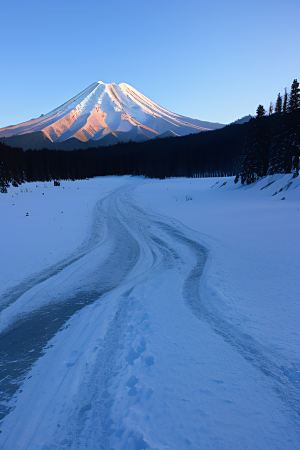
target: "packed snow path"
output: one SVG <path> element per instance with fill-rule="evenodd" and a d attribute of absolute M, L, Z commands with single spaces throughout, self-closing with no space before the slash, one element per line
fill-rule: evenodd
<path fill-rule="evenodd" d="M 174 219 L 156 213 L 133 199 L 134 184 L 116 189 L 95 205 L 93 232 L 77 253 L 57 266 L 37 275 L 5 295 L 0 339 L 1 351 L 1 400 L 3 420 L 0 437 L 2 449 L 146 449 L 185 449 L 297 448 L 298 400 L 297 385 L 281 360 L 269 348 L 263 348 L 249 335 L 243 334 L 229 324 L 199 293 L 199 284 L 209 253 L 201 240 L 201 235 L 183 226 Z M 20 387 L 19 394 L 6 403 Z"/>

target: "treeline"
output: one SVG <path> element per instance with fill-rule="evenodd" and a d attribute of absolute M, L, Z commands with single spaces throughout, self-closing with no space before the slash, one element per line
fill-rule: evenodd
<path fill-rule="evenodd" d="M 51 150 L 30 150 L 24 151 L 19 148 L 12 148 L 0 142 L 0 173 L 0 177 L 7 183 L 21 183 L 25 181 L 48 181 L 54 179 L 81 179 L 107 175 L 143 175 L 151 178 L 229 176 L 236 173 L 239 155 L 247 134 L 248 123 L 240 125 L 231 125 L 219 130 L 180 137 L 150 140 L 142 143 L 122 143 L 112 146 L 69 151 Z"/>
<path fill-rule="evenodd" d="M 108 175 L 141 175 L 152 178 L 229 176 L 236 175 L 235 181 L 241 179 L 242 183 L 251 183 L 264 175 L 276 173 L 293 173 L 297 177 L 299 170 L 300 129 L 300 96 L 299 83 L 294 79 L 290 95 L 285 97 L 281 110 L 276 103 L 277 112 L 268 116 L 262 104 L 257 109 L 257 117 L 246 123 L 230 125 L 218 130 L 174 138 L 156 139 L 141 143 L 122 143 L 112 146 L 69 151 L 57 150 L 23 150 L 19 148 L 11 148 L 0 142 L 0 191 L 5 193 L 10 182 L 16 186 L 26 181 L 46 181 L 64 179 L 82 179 Z"/>
<path fill-rule="evenodd" d="M 250 120 L 249 127 L 244 146 L 239 163 L 235 183 L 241 178 L 241 182 L 249 184 L 268 174 L 281 173 L 292 173 L 297 177 L 299 173 L 300 137 L 300 92 L 299 83 L 296 78 L 292 84 L 290 94 L 287 93 L 286 87 L 283 99 L 279 93 L 278 95 L 275 107 L 275 114 L 273 114 L 272 101 L 269 108 L 269 116 L 267 117 L 263 105 L 259 105 L 256 112 L 256 119 Z"/>

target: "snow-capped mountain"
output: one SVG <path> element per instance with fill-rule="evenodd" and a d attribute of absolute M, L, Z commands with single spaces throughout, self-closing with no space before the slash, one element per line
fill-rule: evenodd
<path fill-rule="evenodd" d="M 126 83 L 114 84 L 106 84 L 101 81 L 92 84 L 86 89 L 59 107 L 47 114 L 20 124 L 0 129 L 0 137 L 8 138 L 8 143 L 28 143 L 24 146 L 34 148 L 34 142 L 42 142 L 43 146 L 47 146 L 47 143 L 61 143 L 71 139 L 72 144 L 76 147 L 85 143 L 89 143 L 89 145 L 102 144 L 99 140 L 108 143 L 132 140 L 136 141 L 150 139 L 159 136 L 180 136 L 207 130 L 221 128 L 223 124 L 206 122 L 182 116 L 171 112 L 155 103 Z"/>

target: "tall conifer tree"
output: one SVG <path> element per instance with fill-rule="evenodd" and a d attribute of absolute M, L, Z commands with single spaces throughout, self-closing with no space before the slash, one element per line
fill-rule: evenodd
<path fill-rule="evenodd" d="M 260 104 L 257 108 L 256 113 L 256 117 L 259 118 L 260 118 L 266 115 L 266 112 L 263 106 L 263 105 Z"/>
<path fill-rule="evenodd" d="M 289 98 L 289 106 L 288 108 L 290 112 L 295 110 L 299 108 L 300 106 L 300 92 L 299 83 L 296 78 L 295 80 L 294 78 L 293 84 L 292 82 L 291 90 Z"/>
<path fill-rule="evenodd" d="M 283 113 L 286 113 L 287 111 L 288 101 L 288 97 L 287 88 L 285 88 L 284 98 L 283 105 Z"/>
<path fill-rule="evenodd" d="M 271 100 L 269 107 L 269 116 L 273 114 L 274 106 L 273 108 L 273 103 Z"/>
<path fill-rule="evenodd" d="M 270 131 L 268 123 L 268 119 L 257 114 L 257 119 L 253 122 L 249 129 L 243 151 L 241 164 L 238 176 L 240 176 L 242 184 L 246 183 L 250 184 L 267 174 L 269 159 L 268 160 L 270 144 Z M 262 111 L 260 107 L 259 113 L 265 112 L 264 107 Z"/>
<path fill-rule="evenodd" d="M 4 162 L 1 162 L 0 165 L 0 192 L 3 193 L 7 193 L 7 187 L 9 187 L 9 183 L 7 177 L 7 170 L 6 170 Z"/>
<path fill-rule="evenodd" d="M 275 109 L 275 113 L 280 114 L 281 114 L 282 110 L 282 98 L 279 92 L 278 95 L 276 102 Z"/>

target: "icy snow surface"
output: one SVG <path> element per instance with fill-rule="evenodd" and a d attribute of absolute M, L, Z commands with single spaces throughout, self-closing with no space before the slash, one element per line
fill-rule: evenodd
<path fill-rule="evenodd" d="M 299 181 L 286 174 L 263 179 L 249 188 L 233 184 L 233 178 L 146 180 L 136 177 L 107 177 L 74 182 L 62 180 L 60 188 L 50 183 L 28 183 L 17 188 L 10 187 L 8 195 L 0 195 L 1 295 L 0 311 L 1 397 L 0 448 L 4 450 L 120 449 L 299 449 L 299 249 L 300 194 Z"/>

